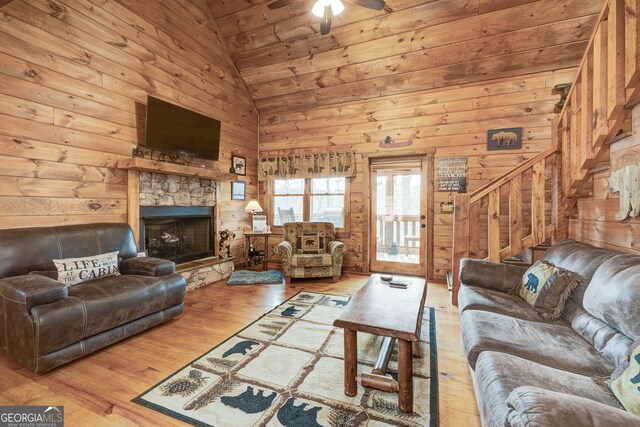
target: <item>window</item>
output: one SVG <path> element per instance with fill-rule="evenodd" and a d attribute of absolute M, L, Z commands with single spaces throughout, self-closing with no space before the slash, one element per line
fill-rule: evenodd
<path fill-rule="evenodd" d="M 281 226 L 287 222 L 299 221 L 330 222 L 334 224 L 337 231 L 347 231 L 346 222 L 348 206 L 347 196 L 348 190 L 347 178 L 342 177 L 337 178 L 324 178 L 273 180 L 270 186 L 272 198 L 272 209 L 270 209 L 271 223 L 275 226 Z"/>

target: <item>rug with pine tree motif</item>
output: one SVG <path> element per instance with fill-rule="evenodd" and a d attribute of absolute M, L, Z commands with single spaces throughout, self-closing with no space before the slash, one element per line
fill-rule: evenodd
<path fill-rule="evenodd" d="M 301 292 L 266 314 L 236 334 L 135 398 L 134 402 L 196 426 L 239 427 L 279 426 L 283 427 L 394 426 L 438 426 L 438 385 L 434 309 L 425 307 L 421 341 L 414 343 L 414 414 L 402 414 L 397 407 L 397 395 L 359 386 L 356 397 L 345 396 L 343 385 L 343 329 L 332 327 L 333 323 L 349 300 L 348 296 Z M 359 332 L 358 337 L 358 371 L 371 372 L 383 338 Z M 397 343 L 389 365 L 388 375 L 397 378 Z"/>

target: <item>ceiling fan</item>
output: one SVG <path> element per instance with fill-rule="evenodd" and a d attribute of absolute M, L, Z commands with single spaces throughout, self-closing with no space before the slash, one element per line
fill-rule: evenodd
<path fill-rule="evenodd" d="M 321 26 L 321 34 L 325 35 L 329 33 L 331 28 L 331 22 L 332 16 L 338 16 L 344 9 L 344 2 L 375 10 L 382 10 L 385 6 L 385 0 L 316 0 L 311 10 L 312 14 L 322 19 Z M 268 4 L 267 7 L 272 10 L 278 9 L 300 0 L 277 0 Z"/>

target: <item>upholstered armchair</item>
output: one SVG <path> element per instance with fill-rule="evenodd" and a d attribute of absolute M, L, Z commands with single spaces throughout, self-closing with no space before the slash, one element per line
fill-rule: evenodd
<path fill-rule="evenodd" d="M 345 245 L 335 240 L 335 232 L 333 223 L 327 222 L 290 222 L 284 224 L 283 241 L 278 246 L 278 252 L 282 261 L 282 271 L 287 283 L 293 278 L 332 277 L 334 282 L 338 281 L 341 273 Z"/>

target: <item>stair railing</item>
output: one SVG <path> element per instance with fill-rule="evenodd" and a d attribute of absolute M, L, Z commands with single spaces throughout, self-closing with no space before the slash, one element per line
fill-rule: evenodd
<path fill-rule="evenodd" d="M 548 239 L 554 241 L 567 237 L 567 217 L 575 207 L 577 199 L 583 194 L 590 181 L 591 171 L 606 159 L 610 143 L 627 127 L 632 107 L 640 102 L 640 0 L 606 0 L 562 111 L 552 122 L 552 146 L 497 179 L 470 194 L 457 194 L 455 200 L 452 264 L 452 304 L 457 305 L 458 301 L 460 260 L 464 258 L 483 258 L 499 262 L 516 255 L 523 249 L 536 246 Z"/>

